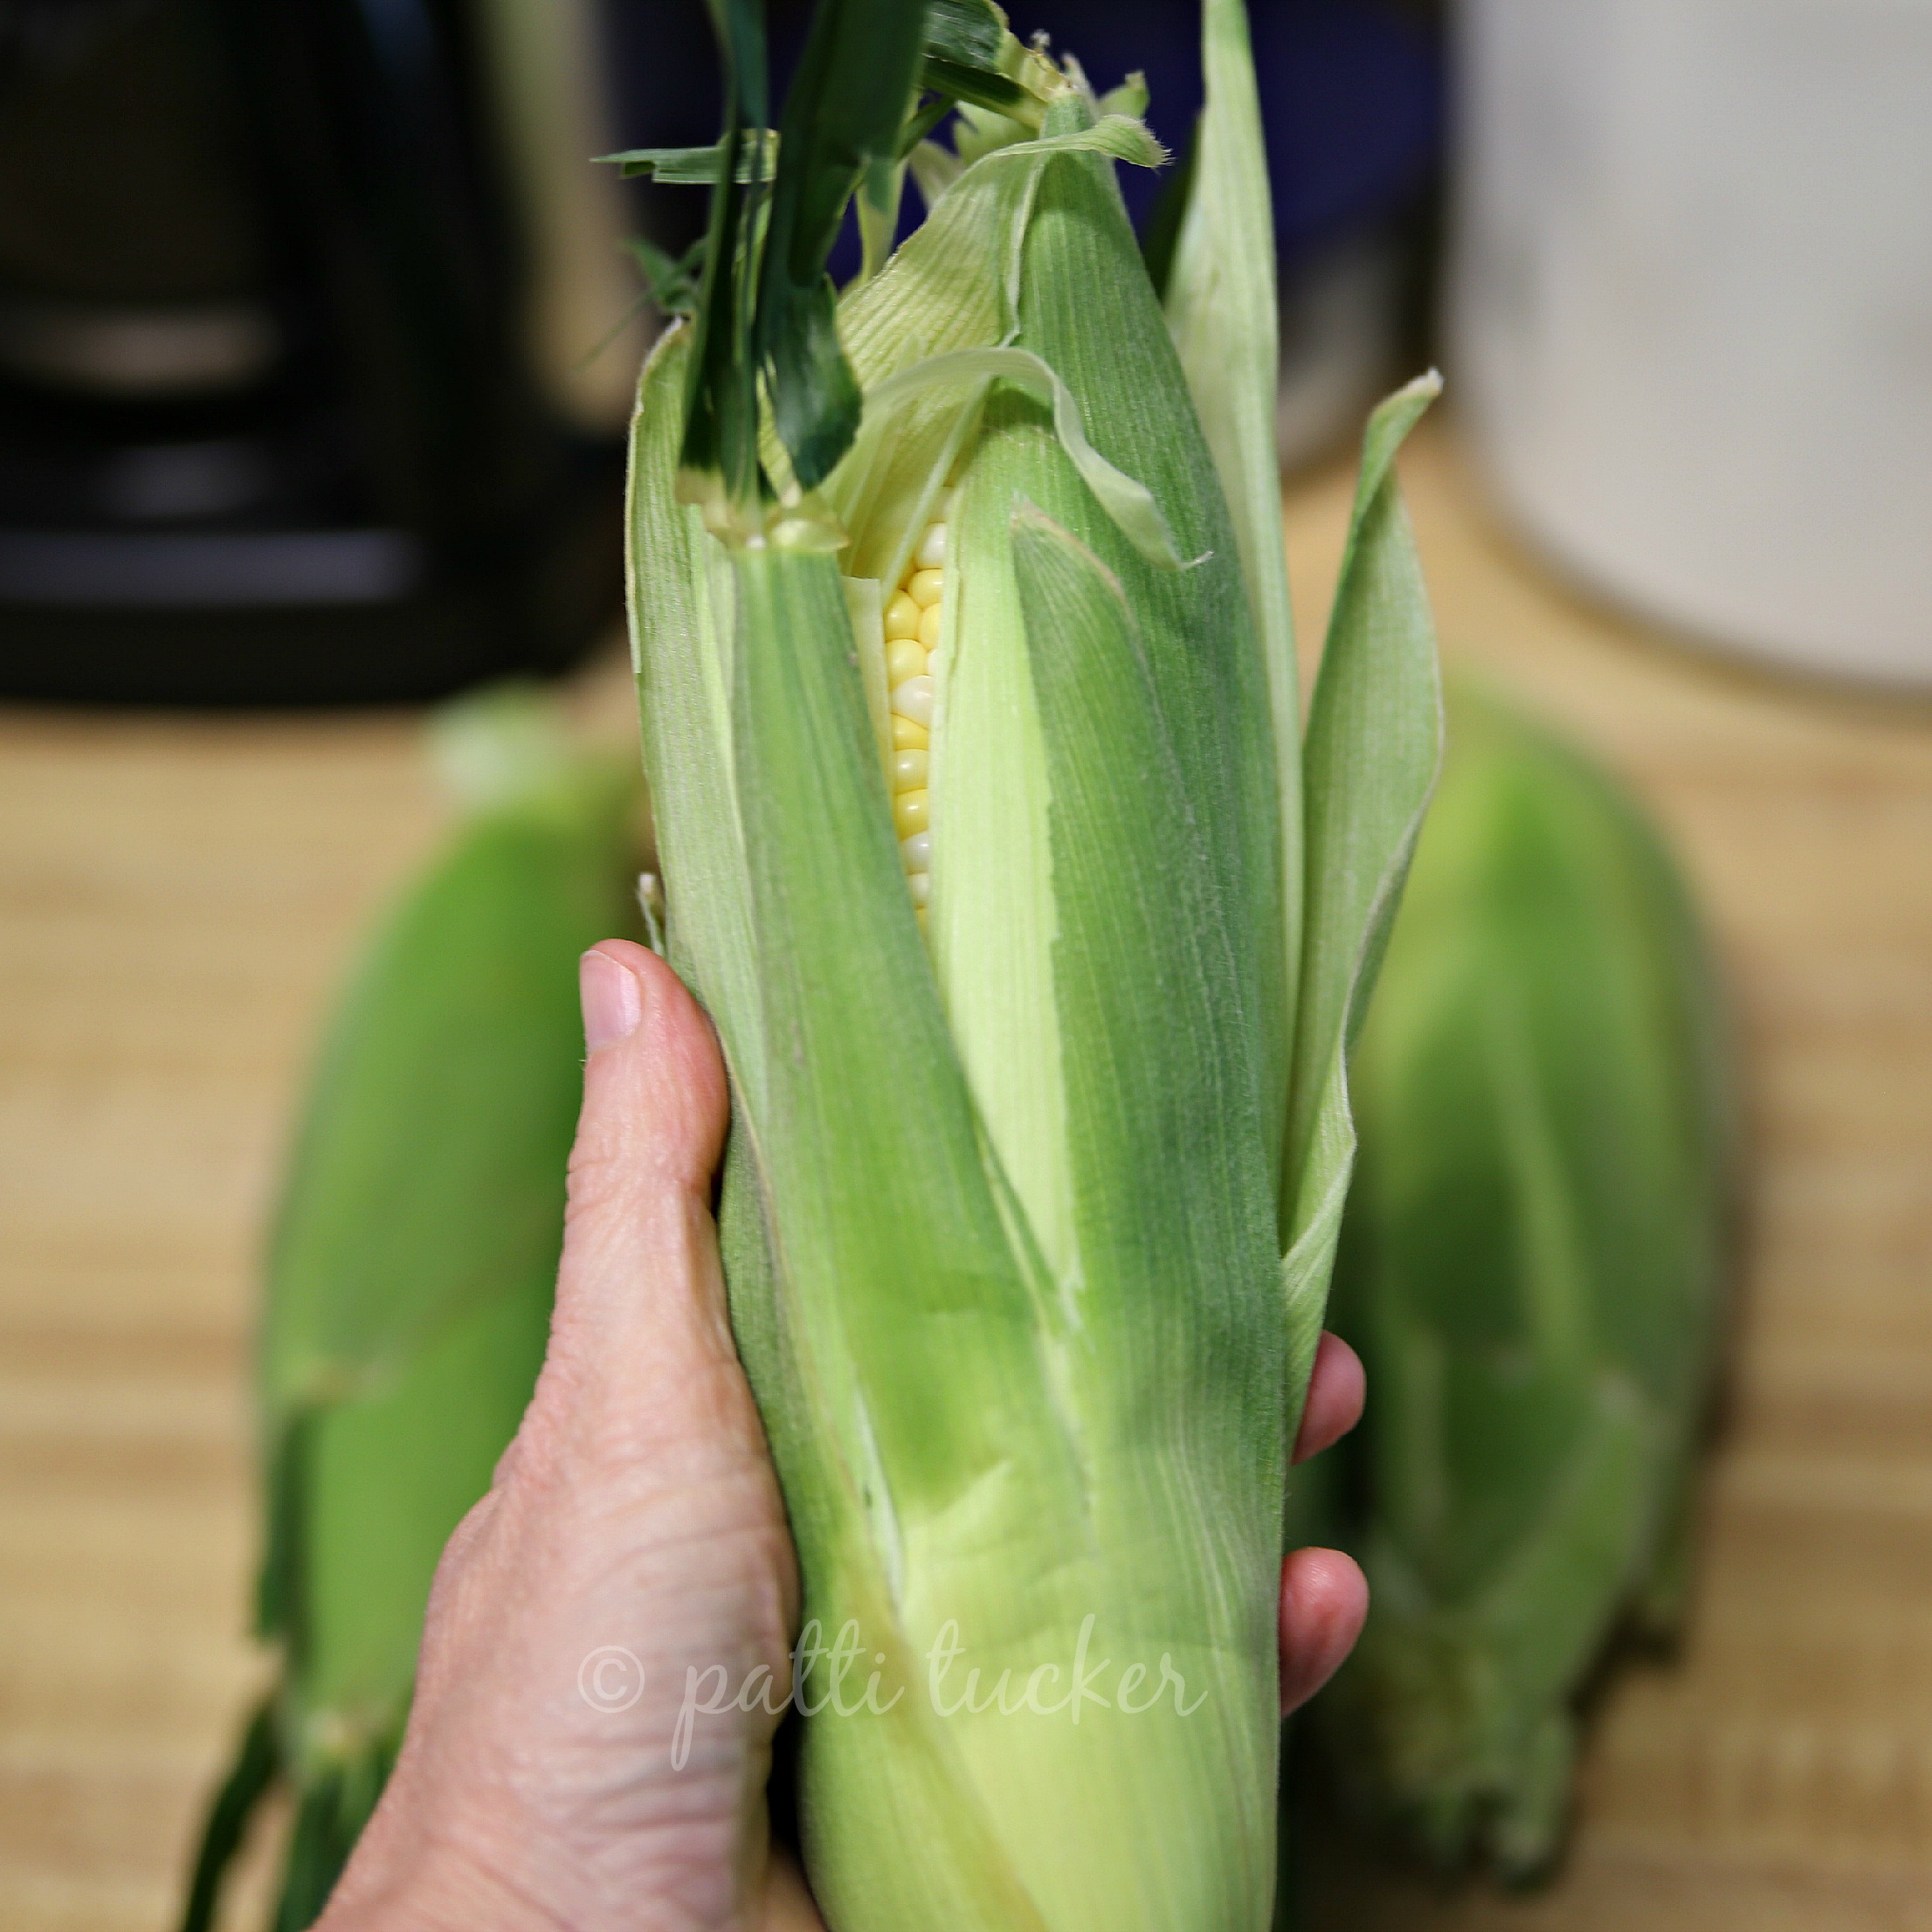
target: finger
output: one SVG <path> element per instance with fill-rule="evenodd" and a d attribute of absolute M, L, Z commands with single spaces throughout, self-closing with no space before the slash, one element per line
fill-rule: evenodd
<path fill-rule="evenodd" d="M 725 1073 L 710 1024 L 671 969 L 643 946 L 609 940 L 583 956 L 580 969 L 587 1052 L 583 1106 L 569 1166 L 568 1211 L 549 1354 L 539 1408 L 596 1412 L 599 1390 L 639 1425 L 660 1414 L 666 1428 L 692 1420 L 691 1402 L 725 1399 L 735 1406 L 742 1383 L 728 1328 L 710 1197 L 728 1115 Z"/>
<path fill-rule="evenodd" d="M 1285 1716 L 1316 1694 L 1341 1666 L 1360 1635 L 1369 1604 L 1368 1585 L 1361 1570 L 1349 1556 L 1329 1549 L 1307 1548 L 1291 1553 L 1283 1565 L 1280 1613 L 1281 1708 Z"/>
<path fill-rule="evenodd" d="M 635 1202 L 645 1189 L 707 1197 L 728 1122 L 727 1090 L 722 1060 L 710 1025 L 677 975 L 654 952 L 630 942 L 610 940 L 586 952 L 579 964 L 587 1056 L 583 1109 L 572 1162 L 573 1198 L 596 1197 L 607 1179 Z"/>
<path fill-rule="evenodd" d="M 1293 1460 L 1299 1464 L 1328 1447 L 1356 1426 L 1363 1412 L 1366 1385 L 1363 1364 L 1351 1346 L 1332 1333 L 1324 1331 L 1320 1340 Z"/>

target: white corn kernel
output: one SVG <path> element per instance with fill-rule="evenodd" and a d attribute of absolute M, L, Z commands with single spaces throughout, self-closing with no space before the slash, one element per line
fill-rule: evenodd
<path fill-rule="evenodd" d="M 891 712 L 923 727 L 930 727 L 935 707 L 935 682 L 931 676 L 922 674 L 906 680 L 892 690 L 890 702 Z"/>
<path fill-rule="evenodd" d="M 933 838 L 929 831 L 921 831 L 900 840 L 900 846 L 903 866 L 908 873 L 929 873 Z"/>
<path fill-rule="evenodd" d="M 934 521 L 927 526 L 915 549 L 914 562 L 919 569 L 939 569 L 943 567 L 946 558 L 947 537 L 946 525 L 942 521 Z"/>
<path fill-rule="evenodd" d="M 914 904 L 921 909 L 929 903 L 931 887 L 929 873 L 919 872 L 907 874 L 907 884 Z"/>

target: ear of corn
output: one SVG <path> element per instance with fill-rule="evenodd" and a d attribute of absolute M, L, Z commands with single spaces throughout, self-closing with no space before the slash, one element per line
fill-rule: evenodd
<path fill-rule="evenodd" d="M 753 476 L 693 429 L 749 412 L 757 373 L 714 348 L 762 300 L 755 254 L 711 259 L 708 313 L 662 341 L 643 377 L 631 468 L 631 627 L 673 958 L 713 1014 L 730 1066 L 735 1108 L 721 1210 L 734 1323 L 774 1446 L 804 1564 L 808 1629 L 855 1632 L 878 1694 L 806 1722 L 801 1801 L 811 1882 L 836 1932 L 1264 1925 L 1272 1902 L 1276 1734 L 1275 1607 L 1288 1432 L 1300 1409 L 1349 1160 L 1344 1042 L 1433 769 L 1438 708 L 1430 627 L 1388 460 L 1431 387 L 1378 416 L 1310 738 L 1307 847 L 1276 512 L 1242 412 L 1272 410 L 1273 351 L 1246 338 L 1273 300 L 1272 248 L 1241 9 L 1213 0 L 1204 211 L 1163 316 L 1125 219 L 1109 163 L 1160 158 L 1148 132 L 1003 34 L 980 71 L 1023 76 L 1024 101 L 984 86 L 952 149 L 925 141 L 926 223 L 838 302 L 836 347 L 863 402 L 852 427 L 830 377 L 769 398 Z M 1225 361 L 1202 346 L 1213 304 L 1202 279 L 1234 248 L 1257 250 Z M 756 231 L 763 190 L 737 183 L 721 158 L 713 238 Z M 870 84 L 907 102 L 907 141 L 934 122 L 880 60 Z M 1098 1674 L 1103 1701 L 1064 1702 L 1076 1659 Z M 806 1659 L 807 1708 L 838 1693 L 835 1673 Z M 905 642 L 901 590 L 921 611 L 918 662 Z M 787 168 L 817 165 L 782 140 L 772 222 Z"/>
<path fill-rule="evenodd" d="M 293 1930 L 315 1917 L 381 1789 L 406 1715 L 424 1602 L 443 1542 L 482 1492 L 527 1404 L 543 1352 L 562 1221 L 564 1164 L 577 1112 L 581 1053 L 575 961 L 584 948 L 635 922 L 627 904 L 636 876 L 638 785 L 618 763 L 567 752 L 527 698 L 478 701 L 453 721 L 452 761 L 479 801 L 468 824 L 386 920 L 331 1022 L 293 1157 L 272 1247 L 259 1364 L 268 1518 L 259 1625 L 281 1650 L 281 1678 L 214 1816 L 184 1924 L 211 1923 L 221 1867 L 251 1801 L 278 1779 L 292 1789 L 296 1814 L 277 1922 Z"/>
<path fill-rule="evenodd" d="M 1565 747 L 1472 691 L 1452 707 L 1452 751 L 1356 1062 L 1364 1163 L 1350 1202 L 1338 1302 L 1342 1326 L 1368 1361 L 1372 1400 L 1363 1433 L 1370 1508 L 1360 1537 L 1373 1600 L 1365 1639 L 1321 1706 L 1328 1742 L 1356 1793 L 1425 1853 L 1451 1864 L 1480 1856 L 1514 1877 L 1535 1872 L 1555 1852 L 1568 1802 L 1574 1701 L 1619 1617 L 1659 1618 L 1682 1584 L 1694 1437 L 1707 1404 L 1718 1304 L 1728 1134 L 1709 967 L 1682 888 L 1653 833 L 1628 799 Z"/>

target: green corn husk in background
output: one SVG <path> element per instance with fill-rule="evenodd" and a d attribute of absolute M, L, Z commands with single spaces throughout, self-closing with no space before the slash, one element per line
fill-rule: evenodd
<path fill-rule="evenodd" d="M 770 152 L 756 10 L 718 10 L 730 79 L 701 300 L 645 369 L 632 451 L 631 612 L 672 957 L 718 1025 L 735 1094 L 721 1212 L 734 1323 L 776 1453 L 804 1569 L 807 1635 L 857 1646 L 856 1667 L 802 1657 L 801 1812 L 809 1875 L 834 1932 L 1171 1932 L 1261 1928 L 1273 1904 L 1278 1732 L 1276 1606 L 1287 1458 L 1318 1331 L 1352 1149 L 1343 1057 L 1433 774 L 1440 723 L 1432 631 L 1391 459 L 1435 384 L 1394 397 L 1370 424 L 1354 527 L 1301 756 L 1274 472 L 1272 231 L 1245 16 L 1237 0 L 1206 7 L 1209 100 L 1163 313 L 1126 219 L 1111 166 L 1160 158 L 1147 129 L 1011 36 L 985 3 L 825 0 Z M 931 520 L 945 521 L 929 732 L 904 711 L 930 830 L 895 850 L 882 618 Z M 872 209 L 867 272 L 835 302 L 823 262 L 852 192 Z M 887 258 L 877 233 L 909 167 L 930 203 L 924 224 Z M 1080 1665 L 1103 1701 L 1064 1702 Z"/>
<path fill-rule="evenodd" d="M 487 1484 L 528 1400 L 543 1352 L 562 1226 L 564 1175 L 582 1087 L 576 959 L 597 941 L 634 928 L 641 788 L 622 759 L 572 751 L 536 700 L 502 693 L 457 707 L 442 723 L 444 761 L 473 810 L 449 845 L 385 919 L 332 1019 L 308 1097 L 273 1240 L 259 1361 L 267 1516 L 259 1630 L 280 1648 L 279 1678 L 211 1813 L 182 1924 L 195 1932 L 213 1923 L 222 1877 L 256 1802 L 278 1782 L 290 1790 L 295 1813 L 276 1926 L 294 1932 L 316 1917 L 384 1782 L 407 1712 L 426 1592 L 445 1541 Z"/>
<path fill-rule="evenodd" d="M 1354 1797 L 1437 1862 L 1482 1860 L 1513 1879 L 1544 1869 L 1558 1847 L 1570 1792 L 1576 1703 L 1619 1618 L 1668 1627 L 1686 1583 L 1695 1446 L 1710 1398 L 1724 1256 L 1729 1130 L 1713 972 L 1686 894 L 1657 838 L 1628 797 L 1565 745 L 1473 690 L 1451 703 L 1450 751 L 1353 1068 L 1363 1149 L 1337 1274 L 1336 1321 L 1366 1358 L 1371 1397 L 1356 1443 L 1368 1501 L 1357 1542 L 1372 1588 L 1371 1618 L 1356 1655 L 1316 1708 L 1324 1743 Z"/>

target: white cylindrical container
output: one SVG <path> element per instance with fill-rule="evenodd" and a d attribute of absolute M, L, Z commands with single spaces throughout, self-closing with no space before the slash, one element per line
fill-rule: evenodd
<path fill-rule="evenodd" d="M 1932 0 L 1461 0 L 1455 229 L 1448 314 L 1452 385 L 1507 509 L 1551 553 L 1611 596 L 1671 624 L 1791 666 L 1890 683 L 1932 686 Z"/>

